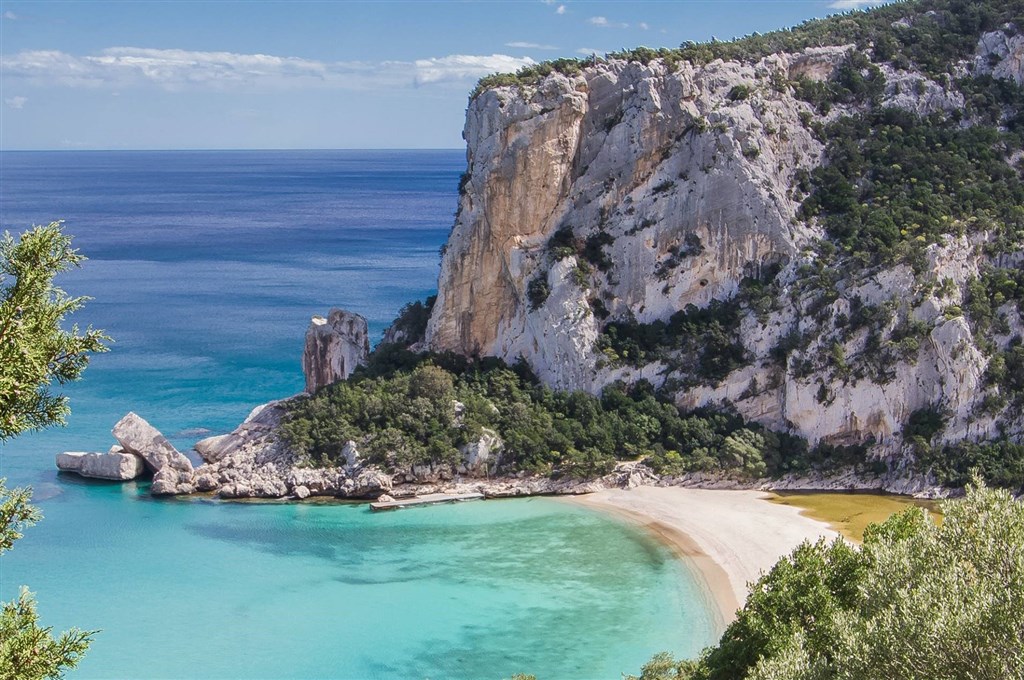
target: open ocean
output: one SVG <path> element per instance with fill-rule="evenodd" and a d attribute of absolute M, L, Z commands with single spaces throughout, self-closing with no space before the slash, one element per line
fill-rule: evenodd
<path fill-rule="evenodd" d="M 258 404 L 302 391 L 300 359 L 308 319 L 337 305 L 366 315 L 375 340 L 404 303 L 430 295 L 436 287 L 438 252 L 453 222 L 463 151 L 389 151 L 4 152 L 0 153 L 0 229 L 16 232 L 61 218 L 88 262 L 57 280 L 68 293 L 94 298 L 72 321 L 105 329 L 115 340 L 110 352 L 94 358 L 82 381 L 67 388 L 73 413 L 66 426 L 0 444 L 0 473 L 11 486 L 32 485 L 45 518 L 0 559 L 0 599 L 11 600 L 23 583 L 36 593 L 45 625 L 101 630 L 73 678 L 502 678 L 521 671 L 543 678 L 619 678 L 662 650 L 693 656 L 717 637 L 709 601 L 688 568 L 651 537 L 597 513 L 548 499 L 491 501 L 372 514 L 365 505 L 328 503 L 266 504 L 151 499 L 144 483 L 93 482 L 55 473 L 54 455 L 62 450 L 107 450 L 114 442 L 109 429 L 127 411 L 139 412 L 184 451 L 202 437 L 231 430 Z"/>

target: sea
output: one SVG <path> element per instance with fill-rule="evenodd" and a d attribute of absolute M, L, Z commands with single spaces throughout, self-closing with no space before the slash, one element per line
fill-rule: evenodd
<path fill-rule="evenodd" d="M 141 414 L 185 452 L 200 438 L 232 430 L 257 404 L 301 392 L 303 339 L 310 317 L 338 306 L 365 315 L 376 339 L 404 304 L 435 292 L 440 250 L 451 228 L 465 156 L 462 150 L 338 151 L 0 152 L 0 229 L 16 233 L 60 219 L 87 262 L 56 281 L 68 294 L 92 298 L 69 321 L 106 330 L 113 339 L 108 353 L 94 356 L 82 380 L 64 388 L 73 410 L 65 427 L 23 436 L 0 445 L 0 473 L 10 486 L 31 486 L 44 518 L 0 559 L 0 600 L 12 600 L 24 584 L 36 595 L 42 623 L 58 631 L 73 627 L 98 631 L 86 657 L 68 678 L 507 678 L 517 672 L 558 679 L 621 678 L 661 650 L 692 657 L 721 633 L 708 594 L 693 570 L 652 537 L 612 517 L 550 498 L 476 502 L 373 514 L 365 504 L 333 502 L 267 503 L 151 498 L 147 482 L 107 483 L 55 472 L 54 455 L 62 451 L 106 451 L 114 442 L 110 427 L 129 410 Z"/>

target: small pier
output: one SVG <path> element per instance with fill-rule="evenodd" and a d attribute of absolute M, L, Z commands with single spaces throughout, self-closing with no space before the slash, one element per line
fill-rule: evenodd
<path fill-rule="evenodd" d="M 485 495 L 478 493 L 454 494 L 436 493 L 389 501 L 371 503 L 370 506 L 373 511 L 382 511 L 408 507 L 485 499 Z"/>

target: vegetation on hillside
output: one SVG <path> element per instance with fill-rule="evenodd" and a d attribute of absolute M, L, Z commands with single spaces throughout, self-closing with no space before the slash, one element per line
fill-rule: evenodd
<path fill-rule="evenodd" d="M 658 396 L 644 380 L 629 387 L 617 383 L 606 388 L 600 397 L 584 393 L 553 390 L 540 384 L 523 363 L 510 367 L 495 358 L 474 361 L 452 354 L 415 354 L 392 345 L 382 345 L 352 377 L 293 404 L 281 431 L 287 442 L 308 465 L 335 465 L 341 463 L 344 443 L 355 440 L 364 459 L 393 469 L 422 464 L 458 466 L 461 447 L 478 439 L 485 428 L 496 432 L 503 439 L 502 468 L 505 472 L 527 471 L 554 476 L 593 477 L 609 471 L 616 461 L 642 459 L 661 474 L 679 474 L 690 471 L 722 471 L 746 478 L 864 463 L 863 448 L 808 447 L 802 439 L 772 432 L 732 414 L 699 411 L 685 414 Z"/>
<path fill-rule="evenodd" d="M 1024 677 L 1024 505 L 1005 491 L 990 490 L 976 481 L 963 500 L 941 502 L 944 521 L 938 527 L 923 509 L 910 509 L 866 530 L 860 550 L 840 540 L 803 544 L 781 560 L 752 587 L 746 602 L 717 645 L 706 650 L 698 660 L 677 661 L 667 654 L 657 655 L 644 667 L 638 680 L 781 680 L 867 679 L 920 680 L 927 678 L 998 679 Z"/>

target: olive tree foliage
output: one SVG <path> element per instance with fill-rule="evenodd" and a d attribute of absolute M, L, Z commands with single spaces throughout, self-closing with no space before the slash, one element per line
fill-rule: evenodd
<path fill-rule="evenodd" d="M 943 502 L 944 523 L 936 525 L 923 509 L 910 509 L 868 529 L 860 550 L 841 540 L 802 544 L 753 585 L 746 603 L 717 646 L 706 651 L 698 661 L 677 661 L 666 655 L 658 655 L 642 669 L 641 680 L 703 680 L 737 678 L 756 680 L 934 680 L 964 678 L 999 680 L 1024 677 L 1024 505 L 1005 491 L 988 489 L 977 479 L 963 500 Z"/>
<path fill-rule="evenodd" d="M 83 334 L 76 324 L 66 331 L 60 325 L 65 316 L 79 309 L 88 298 L 70 296 L 52 284 L 56 275 L 79 265 L 85 258 L 71 247 L 71 238 L 62 232 L 60 221 L 44 226 L 38 226 L 16 238 L 6 232 L 0 242 L 0 442 L 23 432 L 42 429 L 55 424 L 63 424 L 69 412 L 66 396 L 51 393 L 53 383 L 63 384 L 78 379 L 88 363 L 90 353 L 105 351 L 106 335 L 89 327 Z"/>
<path fill-rule="evenodd" d="M 69 411 L 66 397 L 51 392 L 54 383 L 61 385 L 79 378 L 92 353 L 104 351 L 107 338 L 100 331 L 89 328 L 82 333 L 76 325 L 65 331 L 60 324 L 66 316 L 80 308 L 87 298 L 71 297 L 53 285 L 54 276 L 80 264 L 85 258 L 71 247 L 71 238 L 63 233 L 59 221 L 24 232 L 17 240 L 7 232 L 0 241 L 0 443 L 19 434 L 63 423 Z M 74 667 L 85 653 L 94 632 L 73 629 L 54 637 L 51 628 L 40 626 L 32 595 L 23 587 L 17 600 L 0 604 L 0 677 L 27 680 L 61 677 L 66 670 Z M 0 477 L 0 556 L 12 547 L 24 529 L 40 519 L 40 512 L 29 503 L 31 490 L 26 488 L 6 489 L 5 480 Z"/>

